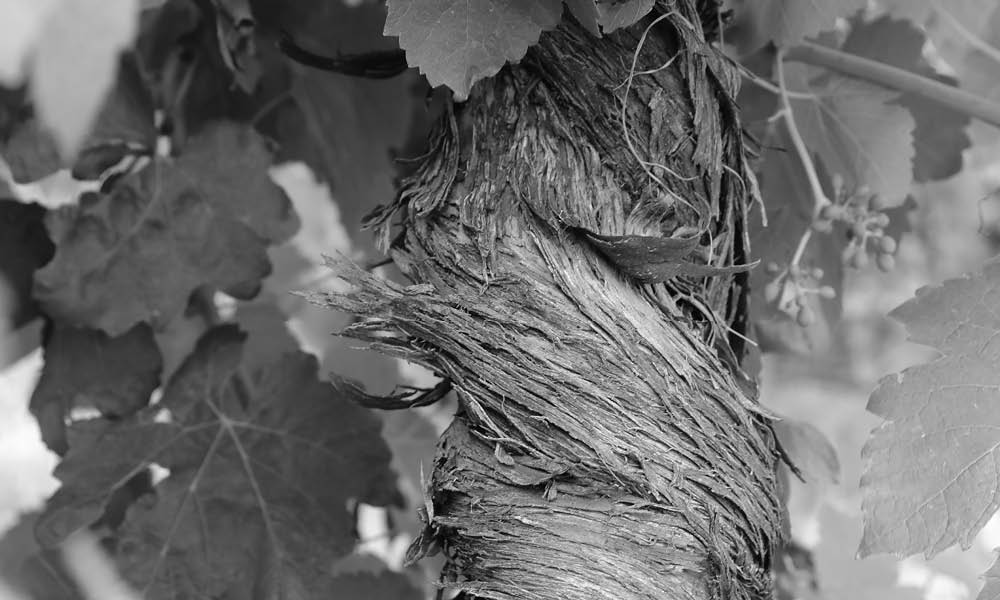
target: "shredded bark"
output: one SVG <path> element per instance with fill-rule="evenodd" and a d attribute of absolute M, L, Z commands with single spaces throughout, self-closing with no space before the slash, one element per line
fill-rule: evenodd
<path fill-rule="evenodd" d="M 658 4 L 658 12 L 633 28 L 598 40 L 571 21 L 545 36 L 521 63 L 476 86 L 467 102 L 454 108 L 437 127 L 432 151 L 414 175 L 404 181 L 397 202 L 372 218 L 394 260 L 416 284 L 406 287 L 379 279 L 352 265 L 333 261 L 331 266 L 354 287 L 350 293 L 311 293 L 313 302 L 357 313 L 362 318 L 343 332 L 391 355 L 424 364 L 452 383 L 463 409 L 440 442 L 424 510 L 427 528 L 411 550 L 414 558 L 439 546 L 449 558 L 441 584 L 486 599 L 766 598 L 772 595 L 771 559 L 781 540 L 782 505 L 776 493 L 776 441 L 738 366 L 745 312 L 746 213 L 756 188 L 746 165 L 735 107 L 736 75 L 703 37 L 694 0 Z M 644 276 L 642 255 L 663 268 Z M 640 53 L 632 83 L 624 87 L 637 47 Z"/>

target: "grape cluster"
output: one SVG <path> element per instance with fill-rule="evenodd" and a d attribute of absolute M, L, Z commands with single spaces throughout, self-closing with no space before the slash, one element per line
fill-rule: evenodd
<path fill-rule="evenodd" d="M 824 275 L 823 270 L 817 267 L 806 269 L 794 263 L 783 268 L 773 261 L 766 265 L 766 272 L 773 277 L 764 287 L 764 298 L 767 303 L 776 305 L 779 310 L 794 318 L 801 327 L 813 326 L 817 319 L 816 313 L 810 302 L 810 295 L 826 299 L 833 299 L 836 294 L 835 289 L 828 285 L 818 286 Z"/>
<path fill-rule="evenodd" d="M 838 223 L 846 227 L 848 242 L 842 253 L 842 260 L 848 266 L 859 269 L 865 268 L 870 262 L 870 255 L 874 255 L 878 268 L 886 273 L 895 267 L 896 240 L 885 233 L 890 221 L 881 197 L 862 188 L 850 193 L 845 193 L 842 178 L 834 177 L 834 200 L 823 205 L 816 215 L 811 225 L 813 232 L 830 233 Z M 770 279 L 763 289 L 765 301 L 797 321 L 800 326 L 809 327 L 817 321 L 814 298 L 833 299 L 837 293 L 830 285 L 821 285 L 824 274 L 821 268 L 806 268 L 797 263 L 809 238 L 808 234 L 803 237 L 795 258 L 786 267 L 772 261 L 764 267 Z"/>
<path fill-rule="evenodd" d="M 834 223 L 841 222 L 847 227 L 848 243 L 841 256 L 845 264 L 853 268 L 862 269 L 868 266 L 872 253 L 879 269 L 884 272 L 892 270 L 895 265 L 894 254 L 897 248 L 897 240 L 885 234 L 885 229 L 889 224 L 890 218 L 884 211 L 885 206 L 880 196 L 869 193 L 863 189 L 851 195 L 837 194 L 837 200 L 822 207 L 812 225 L 815 231 L 827 233 L 833 230 Z"/>

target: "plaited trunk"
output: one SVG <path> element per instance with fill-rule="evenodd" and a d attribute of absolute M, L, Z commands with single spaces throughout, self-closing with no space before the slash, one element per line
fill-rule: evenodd
<path fill-rule="evenodd" d="M 333 265 L 355 288 L 350 294 L 316 294 L 315 301 L 355 312 L 362 318 L 345 332 L 393 355 L 424 364 L 452 382 L 462 410 L 440 442 L 427 494 L 425 532 L 411 550 L 414 556 L 440 548 L 449 559 L 441 580 L 472 597 L 502 599 L 766 598 L 772 594 L 771 560 L 781 541 L 782 506 L 776 488 L 776 441 L 739 366 L 746 313 L 747 212 L 756 194 L 733 101 L 739 77 L 704 38 L 693 0 L 663 2 L 639 25 L 598 39 L 569 20 L 545 35 L 522 62 L 475 86 L 468 101 L 454 106 L 437 126 L 430 154 L 403 184 L 397 202 L 373 217 L 393 258 L 415 285 L 407 287 L 383 281 L 341 262 Z"/>

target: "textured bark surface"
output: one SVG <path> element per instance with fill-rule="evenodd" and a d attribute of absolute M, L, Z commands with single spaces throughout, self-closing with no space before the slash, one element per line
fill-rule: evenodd
<path fill-rule="evenodd" d="M 546 35 L 520 64 L 481 84 L 438 125 L 431 152 L 415 175 L 404 182 L 398 201 L 375 218 L 386 234 L 393 223 L 392 257 L 416 284 L 406 287 L 376 279 L 349 265 L 333 264 L 355 288 L 350 294 L 313 294 L 313 301 L 355 312 L 362 318 L 345 332 L 388 353 L 426 365 L 452 381 L 463 409 L 440 443 L 428 492 L 425 532 L 411 550 L 416 555 L 440 546 L 449 560 L 441 582 L 477 597 L 501 599 L 765 598 L 772 593 L 771 559 L 780 540 L 782 507 L 776 491 L 775 440 L 736 365 L 744 310 L 745 217 L 755 188 L 745 164 L 734 104 L 736 76 L 703 40 L 693 1 L 677 0 L 629 30 L 597 39 L 570 22 Z M 642 44 L 631 85 L 625 85 L 644 30 L 661 14 Z"/>

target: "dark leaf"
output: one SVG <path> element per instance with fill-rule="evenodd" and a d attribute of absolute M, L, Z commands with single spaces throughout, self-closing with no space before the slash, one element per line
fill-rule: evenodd
<path fill-rule="evenodd" d="M 286 354 L 271 364 L 253 370 L 241 365 L 245 336 L 233 326 L 221 326 L 207 333 L 165 388 L 162 402 L 128 419 L 111 423 L 82 422 L 72 427 L 81 431 L 55 473 L 63 483 L 37 525 L 39 540 L 48 547 L 99 518 L 113 490 L 131 475 L 155 463 L 169 470 L 169 475 L 155 486 L 154 493 L 133 503 L 118 531 L 114 557 L 125 578 L 152 598 L 203 597 L 250 597 L 264 589 L 281 596 L 317 598 L 338 596 L 337 582 L 330 570 L 334 561 L 354 548 L 353 519 L 347 508 L 351 499 L 381 506 L 400 501 L 389 464 L 389 452 L 379 434 L 379 420 L 316 378 L 317 360 L 303 353 Z"/>
<path fill-rule="evenodd" d="M 424 99 L 426 87 L 413 69 L 394 78 L 375 81 L 307 68 L 297 68 L 290 86 L 290 101 L 282 104 L 260 123 L 261 130 L 279 143 L 279 160 L 302 160 L 324 181 L 330 184 L 343 221 L 355 244 L 370 250 L 370 236 L 360 234 L 362 218 L 378 206 L 393 201 L 398 167 L 392 153 L 403 149 L 414 129 L 426 128 L 430 119 Z M 341 2 L 283 2 L 275 0 L 257 0 L 252 7 L 262 27 L 270 27 L 267 33 L 276 40 L 284 31 L 299 44 L 325 56 L 361 55 L 399 50 L 393 38 L 383 37 L 381 31 L 385 21 L 385 7 L 377 2 L 350 7 Z M 412 153 L 422 153 L 422 146 Z M 418 132 L 422 142 L 426 137 Z"/>
<path fill-rule="evenodd" d="M 607 33 L 632 25 L 648 14 L 654 6 L 654 0 L 566 0 L 566 5 L 578 21 L 594 34 L 600 36 L 602 30 Z"/>
<path fill-rule="evenodd" d="M 901 96 L 897 102 L 910 110 L 915 120 L 913 172 L 916 181 L 921 182 L 948 178 L 958 173 L 962 166 L 962 152 L 971 145 L 966 129 L 970 122 L 969 116 L 940 106 L 915 94 L 909 93 Z M 916 74 L 952 85 L 958 84 L 954 78 L 937 73 L 924 56 L 923 50 L 927 41 L 925 33 L 910 21 L 882 17 L 869 23 L 856 18 L 852 23 L 852 28 L 843 45 L 842 50 L 907 70 Z"/>
<path fill-rule="evenodd" d="M 782 447 L 789 455 L 794 465 L 804 476 L 807 483 L 819 483 L 837 484 L 840 476 L 840 465 L 835 448 L 823 433 L 814 426 L 806 422 L 784 418 L 774 423 L 773 427 Z"/>
<path fill-rule="evenodd" d="M 0 150 L 11 171 L 13 179 L 19 183 L 35 181 L 53 173 L 63 167 L 53 138 L 41 128 L 34 116 L 34 111 L 30 104 L 25 87 L 13 89 L 0 87 Z"/>
<path fill-rule="evenodd" d="M 84 144 L 81 152 L 73 166 L 73 174 L 75 178 L 96 180 L 108 169 L 128 154 L 152 154 L 156 147 L 157 132 L 154 122 L 154 104 L 151 92 L 138 67 L 135 55 L 130 53 L 122 56 L 114 86 L 110 91 Z"/>
<path fill-rule="evenodd" d="M 130 416 L 148 404 L 152 392 L 158 386 L 162 360 L 151 330 L 147 325 L 137 325 L 123 335 L 113 338 L 101 331 L 56 324 L 48 337 L 45 347 L 45 361 L 41 376 L 31 398 L 30 409 L 38 421 L 43 439 L 48 447 L 58 454 L 64 454 L 67 449 L 65 422 L 73 408 L 84 407 L 95 408 L 104 415 L 117 418 Z"/>
<path fill-rule="evenodd" d="M 36 203 L 24 203 L 11 199 L 0 199 L 0 299 L 0 309 L 0 330 L 19 328 L 39 315 L 38 307 L 31 296 L 34 273 L 51 259 L 55 250 L 43 223 L 46 210 Z"/>
<path fill-rule="evenodd" d="M 267 244 L 287 240 L 299 225 L 289 200 L 267 175 L 271 157 L 262 140 L 248 128 L 220 122 L 190 141 L 183 155 L 175 160 L 160 159 L 140 172 L 121 181 L 110 194 L 84 194 L 78 206 L 66 206 L 51 215 L 47 225 L 58 247 L 53 261 L 36 275 L 36 296 L 49 313 L 71 323 L 100 328 L 113 335 L 124 332 L 138 322 L 147 321 L 159 327 L 181 314 L 192 291 L 204 284 L 231 291 L 243 289 L 252 294 L 270 268 L 265 251 Z"/>
<path fill-rule="evenodd" d="M 6 532 L 0 542 L 0 580 L 21 593 L 27 598 L 51 600 L 82 600 L 83 597 L 68 574 L 58 550 L 41 550 L 34 537 L 34 528 L 39 514 L 34 512 L 22 515 L 16 524 Z"/>
<path fill-rule="evenodd" d="M 788 0 L 736 0 L 728 3 L 735 10 L 734 29 L 725 36 L 728 42 L 737 44 L 742 53 L 754 51 L 772 41 L 778 46 L 789 46 L 801 42 L 803 38 L 812 37 L 825 30 L 833 29 L 838 18 L 846 17 L 865 7 L 865 0 L 830 0 L 814 1 Z"/>

